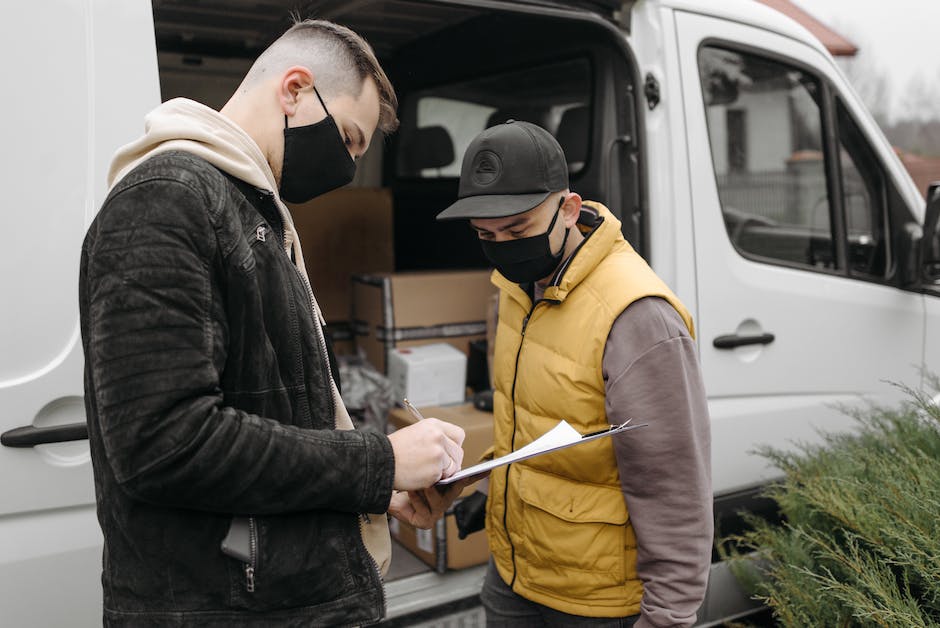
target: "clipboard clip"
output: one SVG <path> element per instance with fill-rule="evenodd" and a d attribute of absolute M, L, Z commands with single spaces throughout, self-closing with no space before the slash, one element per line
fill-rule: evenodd
<path fill-rule="evenodd" d="M 587 434 L 583 434 L 581 437 L 582 439 L 586 438 L 600 435 L 611 432 L 616 432 L 623 429 L 627 427 L 632 420 L 632 418 L 618 425 L 613 425 L 606 429 L 593 432 Z"/>

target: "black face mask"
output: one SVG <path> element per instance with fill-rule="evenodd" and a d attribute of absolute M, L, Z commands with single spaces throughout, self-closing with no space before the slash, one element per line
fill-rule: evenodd
<path fill-rule="evenodd" d="M 482 252 L 503 276 L 516 283 L 530 283 L 545 278 L 555 270 L 561 262 L 570 228 L 566 228 L 563 242 L 557 255 L 552 253 L 549 238 L 564 202 L 563 198 L 546 232 L 536 236 L 499 242 L 481 240 Z"/>
<path fill-rule="evenodd" d="M 355 161 L 351 158 L 335 121 L 328 111 L 316 88 L 313 88 L 327 115 L 324 119 L 314 124 L 291 128 L 287 127 L 287 118 L 285 114 L 284 151 L 279 192 L 281 197 L 287 202 L 296 203 L 306 202 L 322 194 L 347 184 L 353 179 L 356 169 Z"/>

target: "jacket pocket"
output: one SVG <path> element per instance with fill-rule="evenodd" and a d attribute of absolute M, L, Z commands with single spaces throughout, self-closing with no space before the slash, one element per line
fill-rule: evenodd
<path fill-rule="evenodd" d="M 254 580 L 254 574 L 257 567 L 257 531 L 254 517 L 233 517 L 226 535 L 222 542 L 221 547 L 224 554 L 241 561 L 245 574 L 245 588 L 248 593 L 253 593 L 255 589 Z"/>
<path fill-rule="evenodd" d="M 239 597 L 247 608 L 260 611 L 273 611 L 299 607 L 328 604 L 353 593 L 362 593 L 367 582 L 358 582 L 353 574 L 362 569 L 358 564 L 351 566 L 351 556 L 356 550 L 357 537 L 359 533 L 354 515 L 321 511 L 315 514 L 309 513 L 252 517 L 256 544 L 250 589 L 246 587 L 245 562 L 239 584 Z"/>
<path fill-rule="evenodd" d="M 628 522 L 628 514 L 622 493 L 618 487 L 587 484 L 520 465 L 518 480 L 522 514 L 521 523 L 524 539 L 514 540 L 519 561 L 519 576 L 530 586 L 550 591 L 561 592 L 570 597 L 584 597 L 609 587 L 619 588 L 634 571 L 635 559 L 631 558 L 628 571 L 628 555 L 635 557 L 635 540 Z"/>

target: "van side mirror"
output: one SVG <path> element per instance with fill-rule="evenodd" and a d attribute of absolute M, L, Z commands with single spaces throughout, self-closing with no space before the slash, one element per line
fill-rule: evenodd
<path fill-rule="evenodd" d="M 927 193 L 927 202 L 920 246 L 920 261 L 919 266 L 921 273 L 920 280 L 925 284 L 933 283 L 940 279 L 940 182 L 934 182 L 929 185 Z"/>

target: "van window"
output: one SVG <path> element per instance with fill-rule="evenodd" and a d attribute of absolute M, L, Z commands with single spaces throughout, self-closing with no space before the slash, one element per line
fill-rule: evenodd
<path fill-rule="evenodd" d="M 397 176 L 423 178 L 458 177 L 463 155 L 471 140 L 484 129 L 511 119 L 532 122 L 552 132 L 565 151 L 570 174 L 575 174 L 585 168 L 590 149 L 592 72 L 590 63 L 585 57 L 514 71 L 490 74 L 480 78 L 436 86 L 411 93 L 402 105 L 408 113 L 402 117 L 397 164 Z"/>
<path fill-rule="evenodd" d="M 746 53 L 708 46 L 700 49 L 699 64 L 712 156 L 725 225 L 731 242 L 744 255 L 831 270 L 837 266 L 827 190 L 820 106 L 820 84 L 814 77 L 785 64 Z"/>

